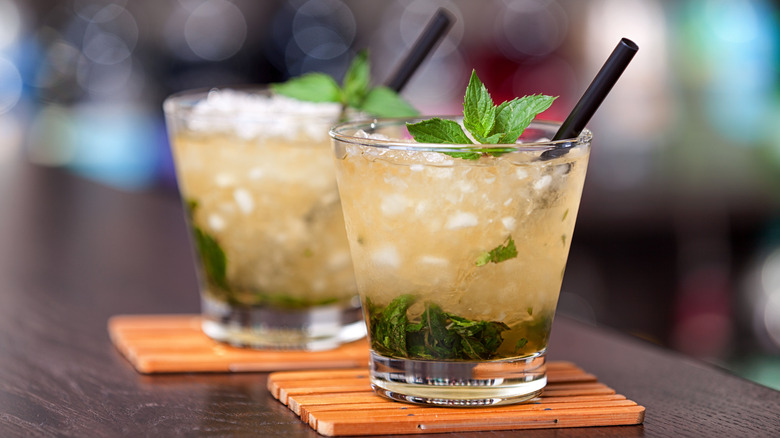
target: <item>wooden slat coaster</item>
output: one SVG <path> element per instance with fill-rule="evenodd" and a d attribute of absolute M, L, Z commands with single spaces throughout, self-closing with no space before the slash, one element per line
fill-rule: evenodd
<path fill-rule="evenodd" d="M 146 374 L 188 372 L 230 372 L 349 368 L 365 366 L 369 359 L 369 348 L 365 339 L 350 343 L 333 350 L 312 352 L 296 350 L 257 350 L 233 347 L 213 340 L 201 331 L 201 318 L 197 315 L 121 315 L 110 318 L 108 326 L 110 338 L 119 351 L 127 358 L 138 372 Z"/>
<path fill-rule="evenodd" d="M 285 405 L 321 435 L 332 436 L 441 433 L 446 432 L 629 425 L 641 424 L 644 419 L 645 408 L 619 394 L 570 362 L 549 362 L 548 367 L 548 384 L 541 396 L 522 404 L 495 407 L 463 408 L 432 407 L 395 402 L 376 395 L 371 389 L 367 368 L 300 372 L 293 371 L 272 373 L 268 379 L 268 388 L 272 395 Z"/>

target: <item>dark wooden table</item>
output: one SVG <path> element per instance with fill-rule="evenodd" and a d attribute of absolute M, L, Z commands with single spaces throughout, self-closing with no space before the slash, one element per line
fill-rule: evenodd
<path fill-rule="evenodd" d="M 122 314 L 198 313 L 195 273 L 190 260 L 181 207 L 174 195 L 128 193 L 107 188 L 60 171 L 7 161 L 0 163 L 0 436 L 104 436 L 253 435 L 267 437 L 313 437 L 318 436 L 267 393 L 264 373 L 145 376 L 136 373 L 111 345 L 105 328 L 109 316 Z M 622 394 L 648 408 L 643 426 L 526 431 L 524 437 L 600 436 L 780 436 L 780 393 L 647 343 L 606 329 L 593 327 L 559 316 L 556 320 L 550 348 L 550 358 L 573 361 Z M 483 437 L 514 436 L 518 432 L 477 432 L 436 436 Z"/>

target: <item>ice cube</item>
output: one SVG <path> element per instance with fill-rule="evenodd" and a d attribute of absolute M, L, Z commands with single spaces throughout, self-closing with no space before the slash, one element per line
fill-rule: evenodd
<path fill-rule="evenodd" d="M 349 251 L 341 251 L 333 254 L 328 258 L 327 265 L 329 269 L 336 271 L 343 267 L 348 266 L 351 261 L 351 259 Z"/>
<path fill-rule="evenodd" d="M 253 167 L 248 173 L 249 180 L 250 179 L 255 180 L 259 179 L 263 176 L 264 170 L 258 167 Z"/>
<path fill-rule="evenodd" d="M 233 194 L 234 199 L 240 210 L 245 214 L 251 213 L 254 209 L 254 200 L 251 194 L 248 190 L 241 188 L 237 188 Z"/>
<path fill-rule="evenodd" d="M 434 177 L 438 178 L 443 179 L 451 178 L 454 173 L 454 168 L 428 168 L 428 172 Z"/>
<path fill-rule="evenodd" d="M 535 190 L 540 191 L 545 189 L 549 186 L 552 181 L 552 177 L 549 175 L 544 175 L 536 181 L 534 182 L 533 186 Z"/>
<path fill-rule="evenodd" d="M 466 212 L 458 212 L 448 218 L 445 227 L 447 229 L 457 229 L 471 227 L 478 225 L 478 221 L 477 216 L 472 213 Z"/>
<path fill-rule="evenodd" d="M 387 175 L 383 177 L 384 182 L 396 188 L 403 189 L 408 188 L 408 183 L 403 179 L 399 177 L 390 175 Z"/>
<path fill-rule="evenodd" d="M 507 231 L 510 231 L 514 229 L 516 224 L 516 219 L 512 217 L 505 217 L 501 219 L 501 221 Z"/>
<path fill-rule="evenodd" d="M 220 231 L 224 229 L 226 225 L 225 221 L 220 215 L 214 214 L 210 214 L 207 219 L 209 228 L 214 231 Z"/>
<path fill-rule="evenodd" d="M 346 147 L 346 154 L 350 156 L 356 156 L 361 154 L 362 150 L 361 146 L 352 144 L 348 144 Z M 337 145 L 341 145 L 344 143 L 337 143 Z"/>
<path fill-rule="evenodd" d="M 214 183 L 219 187 L 227 187 L 236 184 L 236 178 L 232 174 L 228 173 L 219 173 L 214 176 Z"/>
<path fill-rule="evenodd" d="M 449 265 L 449 260 L 445 258 L 431 255 L 421 255 L 418 260 L 419 264 L 427 265 L 431 265 L 433 267 L 439 268 L 443 268 Z"/>
<path fill-rule="evenodd" d="M 417 216 L 421 216 L 426 212 L 427 208 L 427 202 L 425 201 L 419 201 L 415 206 L 415 213 Z"/>
<path fill-rule="evenodd" d="M 462 192 L 467 193 L 471 193 L 475 191 L 476 191 L 476 185 L 471 182 L 464 180 L 460 180 L 457 182 L 457 186 Z"/>
<path fill-rule="evenodd" d="M 380 140 L 389 140 L 389 137 L 386 136 L 382 134 L 376 133 L 370 134 L 365 131 L 361 129 L 355 132 L 354 136 L 358 138 L 362 138 Z"/>
<path fill-rule="evenodd" d="M 398 215 L 404 212 L 407 208 L 410 203 L 408 199 L 404 196 L 399 194 L 392 194 L 387 196 L 382 199 L 380 208 L 383 214 L 387 216 L 393 216 Z"/>
<path fill-rule="evenodd" d="M 390 267 L 392 268 L 396 268 L 400 267 L 401 260 L 397 250 L 394 246 L 387 245 L 371 253 L 370 256 L 373 263 L 377 265 Z"/>

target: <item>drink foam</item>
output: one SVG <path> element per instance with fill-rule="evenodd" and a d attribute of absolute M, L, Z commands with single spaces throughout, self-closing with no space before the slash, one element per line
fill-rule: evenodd
<path fill-rule="evenodd" d="M 243 139 L 278 137 L 285 138 L 297 138 L 303 131 L 311 140 L 322 141 L 328 137 L 328 126 L 337 122 L 341 112 L 341 104 L 328 102 L 322 103 L 306 102 L 282 96 L 262 93 L 253 93 L 229 89 L 213 89 L 201 100 L 194 105 L 187 121 L 187 129 L 200 132 L 231 131 Z"/>

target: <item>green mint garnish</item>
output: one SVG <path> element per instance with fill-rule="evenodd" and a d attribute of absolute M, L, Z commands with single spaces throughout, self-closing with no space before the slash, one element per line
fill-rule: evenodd
<path fill-rule="evenodd" d="M 557 97 L 542 95 L 532 95 L 514 99 L 495 106 L 487 89 L 477 76 L 476 71 L 473 71 L 464 96 L 463 113 L 463 127 L 470 133 L 471 139 L 455 121 L 435 118 L 407 125 L 409 132 L 417 142 L 443 144 L 473 144 L 472 137 L 478 144 L 514 144 L 535 117 L 549 108 Z M 476 160 L 483 154 L 499 156 L 510 151 L 512 148 L 485 148 L 478 151 L 442 152 L 457 158 Z"/>
<path fill-rule="evenodd" d="M 410 133 L 418 142 L 443 144 L 443 143 L 466 144 L 471 144 L 471 141 L 457 122 L 438 118 L 434 118 L 413 124 L 408 124 L 407 128 Z"/>
<path fill-rule="evenodd" d="M 229 290 L 226 273 L 227 261 L 226 255 L 216 240 L 196 226 L 193 226 L 196 244 L 199 252 L 206 276 L 215 285 L 225 290 Z"/>
<path fill-rule="evenodd" d="M 309 73 L 283 83 L 271 84 L 271 88 L 277 93 L 285 96 L 304 101 L 315 102 L 341 102 L 342 96 L 342 90 L 336 81 L 328 75 L 323 73 Z"/>
<path fill-rule="evenodd" d="M 381 117 L 405 117 L 418 115 L 417 111 L 394 91 L 385 86 L 370 87 L 370 68 L 367 51 L 363 50 L 357 54 L 351 63 L 345 75 L 341 86 L 329 75 L 322 73 L 308 73 L 281 83 L 271 84 L 271 89 L 278 94 L 304 101 L 317 102 L 331 102 L 340 103 L 344 108 L 348 107 Z"/>
<path fill-rule="evenodd" d="M 407 294 L 398 297 L 392 301 L 389 305 L 382 309 L 375 308 L 369 301 L 368 304 L 372 334 L 372 341 L 376 348 L 392 355 L 399 355 L 403 357 L 407 356 L 406 329 L 409 322 L 406 313 L 407 309 L 414 303 L 415 297 L 411 295 Z"/>
<path fill-rule="evenodd" d="M 407 294 L 396 298 L 384 308 L 378 308 L 368 302 L 368 309 L 371 333 L 372 346 L 376 351 L 389 356 L 422 359 L 448 359 L 483 360 L 493 358 L 503 341 L 502 332 L 510 328 L 503 322 L 470 320 L 444 311 L 435 303 L 427 303 L 419 321 L 409 322 L 406 312 L 416 300 L 415 296 Z"/>
<path fill-rule="evenodd" d="M 230 290 L 227 278 L 227 258 L 225 253 L 215 238 L 204 231 L 194 223 L 194 213 L 198 206 L 197 201 L 191 200 L 187 200 L 187 208 L 190 222 L 192 227 L 194 240 L 206 278 L 208 282 L 226 291 Z"/>
<path fill-rule="evenodd" d="M 477 76 L 474 69 L 465 93 L 463 108 L 463 125 L 479 143 L 486 144 L 496 144 L 501 135 L 493 132 L 496 122 L 496 116 L 497 110 L 487 89 Z"/>
<path fill-rule="evenodd" d="M 499 263 L 506 260 L 517 257 L 518 253 L 514 241 L 510 235 L 505 241 L 504 243 L 489 251 L 482 253 L 477 259 L 475 264 L 478 266 L 483 266 L 491 262 L 494 263 Z"/>

